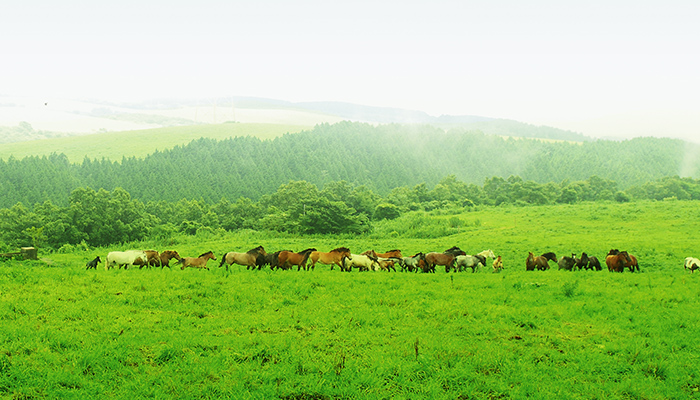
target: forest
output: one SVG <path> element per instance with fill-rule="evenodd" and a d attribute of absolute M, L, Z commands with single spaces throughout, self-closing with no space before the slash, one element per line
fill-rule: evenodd
<path fill-rule="evenodd" d="M 268 140 L 244 136 L 223 140 L 198 139 L 187 145 L 155 153 L 144 158 L 125 158 L 120 162 L 86 158 L 79 164 L 72 164 L 62 155 L 0 160 L 0 248 L 14 248 L 29 244 L 58 250 L 64 246 L 102 246 L 182 233 L 193 235 L 202 230 L 227 230 L 247 229 L 305 234 L 357 234 L 371 231 L 373 221 L 392 219 L 410 211 L 463 210 L 482 206 L 568 204 L 581 202 L 679 199 L 700 200 L 700 180 L 679 177 L 687 144 L 678 140 L 646 138 L 622 142 L 602 141 L 578 143 L 506 138 L 476 132 L 446 131 L 427 126 L 371 125 L 350 122 L 318 126 L 312 130 Z M 697 164 L 688 169 L 697 175 Z"/>
<path fill-rule="evenodd" d="M 680 175 L 699 178 L 698 162 L 690 163 L 689 143 L 671 139 L 641 138 L 619 142 L 606 140 L 574 142 L 508 138 L 460 129 L 445 130 L 425 125 L 374 125 L 342 122 L 318 125 L 314 129 L 264 140 L 248 136 L 235 137 L 223 140 L 199 139 L 182 146 L 156 152 L 142 158 L 126 157 L 119 161 L 92 158 L 87 153 L 81 163 L 72 163 L 62 154 L 0 161 L 0 207 L 10 207 L 20 202 L 29 205 L 49 200 L 60 206 L 68 206 L 70 193 L 77 188 L 103 188 L 110 191 L 120 187 L 142 202 L 161 201 L 176 202 L 184 198 L 214 203 L 224 198 L 234 201 L 240 197 L 258 200 L 292 180 L 303 180 L 320 187 L 332 182 L 345 181 L 354 186 L 364 186 L 383 197 L 396 187 L 411 187 L 423 183 L 432 188 L 448 174 L 467 184 L 483 185 L 489 178 L 514 176 L 540 184 L 582 181 L 594 176 L 616 182 L 622 190 L 666 177 Z"/>

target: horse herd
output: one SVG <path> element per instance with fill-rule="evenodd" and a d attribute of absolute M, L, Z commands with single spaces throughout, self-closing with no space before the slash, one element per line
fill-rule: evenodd
<path fill-rule="evenodd" d="M 397 249 L 378 254 L 375 250 L 368 250 L 360 254 L 354 254 L 346 247 L 339 247 L 327 252 L 319 251 L 313 247 L 297 252 L 290 250 L 284 250 L 268 253 L 261 245 L 244 252 L 228 252 L 221 257 L 219 267 L 225 266 L 227 270 L 233 264 L 241 265 L 249 269 L 261 269 L 267 266 L 272 270 L 278 269 L 289 270 L 296 266 L 297 270 L 314 270 L 317 263 L 330 266 L 331 271 L 337 265 L 341 271 L 351 272 L 353 268 L 362 271 L 397 271 L 397 266 L 401 271 L 416 272 L 435 272 L 435 266 L 444 266 L 446 272 L 470 269 L 474 272 L 479 268 L 486 266 L 487 258 L 493 259 L 492 266 L 495 273 L 503 269 L 502 256 L 497 256 L 489 249 L 474 255 L 468 255 L 458 247 L 454 246 L 442 252 L 417 253 L 407 258 Z M 211 250 L 197 257 L 181 257 L 176 250 L 167 250 L 160 253 L 154 250 L 111 251 L 105 259 L 105 269 L 108 270 L 115 267 L 126 268 L 130 266 L 147 267 L 170 267 L 170 261 L 175 258 L 183 270 L 188 267 L 209 269 L 206 262 L 217 259 Z M 96 268 L 102 261 L 99 256 L 85 264 L 87 269 Z"/>
<path fill-rule="evenodd" d="M 470 269 L 475 272 L 482 267 L 486 267 L 487 259 L 492 259 L 492 272 L 499 272 L 504 268 L 502 258 L 489 249 L 473 255 L 469 255 L 458 247 L 454 246 L 442 252 L 419 253 L 406 257 L 397 249 L 378 254 L 375 250 L 368 250 L 360 254 L 353 253 L 346 247 L 339 247 L 327 252 L 321 252 L 314 248 L 309 248 L 298 252 L 284 250 L 268 253 L 261 245 L 244 252 L 227 252 L 221 258 L 219 267 L 225 266 L 227 270 L 234 264 L 245 266 L 248 269 L 261 269 L 269 265 L 270 269 L 290 270 L 296 266 L 297 270 L 314 270 L 317 264 L 329 265 L 332 271 L 336 265 L 341 271 L 350 272 L 353 268 L 362 271 L 397 271 L 397 266 L 401 271 L 414 272 L 435 272 L 435 266 L 444 266 L 446 272 L 458 272 Z M 166 250 L 160 253 L 154 250 L 130 250 L 109 252 L 104 263 L 106 271 L 115 267 L 126 268 L 130 266 L 147 267 L 170 267 L 171 260 L 175 259 L 183 271 L 186 267 L 209 269 L 206 263 L 210 260 L 217 260 L 211 250 L 197 257 L 181 257 L 176 250 Z M 545 270 L 550 269 L 549 261 L 556 262 L 560 270 L 602 270 L 601 264 L 597 257 L 588 255 L 583 251 L 579 257 L 574 253 L 570 256 L 564 256 L 558 259 L 555 253 L 549 252 L 536 256 L 530 251 L 525 261 L 526 271 Z M 626 250 L 610 249 L 604 260 L 609 272 L 623 272 L 626 267 L 631 272 L 640 271 L 637 258 Z M 683 267 L 691 273 L 700 268 L 700 260 L 693 257 L 686 257 Z M 99 256 L 85 264 L 87 269 L 95 269 L 102 261 Z"/>

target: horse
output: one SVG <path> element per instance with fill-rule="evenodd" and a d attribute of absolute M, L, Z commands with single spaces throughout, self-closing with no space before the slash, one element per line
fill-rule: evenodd
<path fill-rule="evenodd" d="M 315 264 L 319 262 L 326 265 L 331 265 L 330 269 L 333 270 L 334 265 L 338 266 L 342 269 L 343 260 L 348 257 L 350 257 L 350 250 L 346 247 L 340 247 L 327 252 L 313 251 L 310 255 L 311 265 L 310 267 L 313 271 L 315 268 Z"/>
<path fill-rule="evenodd" d="M 493 272 L 497 273 L 504 269 L 502 259 L 503 258 L 499 255 L 493 262 L 492 266 L 493 268 Z"/>
<path fill-rule="evenodd" d="M 526 270 L 531 271 L 536 269 L 539 270 L 546 270 L 550 268 L 548 261 L 558 262 L 556 255 L 552 252 L 548 252 L 543 254 L 539 256 L 534 256 L 533 252 L 529 252 L 529 254 L 526 260 Z"/>
<path fill-rule="evenodd" d="M 399 260 L 396 258 L 392 258 L 378 257 L 377 259 L 377 263 L 379 267 L 379 269 L 387 271 L 390 269 L 396 272 L 395 265 L 394 267 L 395 263 Z"/>
<path fill-rule="evenodd" d="M 686 257 L 684 263 L 684 268 L 686 271 L 690 270 L 690 273 L 694 273 L 695 269 L 700 269 L 700 261 L 698 258 L 690 257 Z"/>
<path fill-rule="evenodd" d="M 133 250 L 127 251 L 115 251 L 108 253 L 105 263 L 105 269 L 107 270 L 111 268 L 115 265 L 119 266 L 119 268 L 128 268 L 128 265 L 139 265 L 135 263 L 141 263 L 145 264 L 147 261 L 147 257 L 145 251 Z"/>
<path fill-rule="evenodd" d="M 281 251 L 278 256 L 279 262 L 279 266 L 283 269 L 287 269 L 292 268 L 293 264 L 298 266 L 298 271 L 304 268 L 306 271 L 307 269 L 306 263 L 309 257 L 312 252 L 317 251 L 315 248 L 309 248 L 297 253 L 290 251 Z"/>
<path fill-rule="evenodd" d="M 376 253 L 374 254 L 378 257 L 385 258 L 399 258 L 399 259 L 403 257 L 401 251 L 397 249 L 396 249 L 383 253 Z"/>
<path fill-rule="evenodd" d="M 485 268 L 486 262 L 486 257 L 482 255 L 478 254 L 476 255 L 461 255 L 457 256 L 455 260 L 454 267 L 457 271 L 461 271 L 467 268 L 472 268 L 473 274 L 481 263 Z"/>
<path fill-rule="evenodd" d="M 629 259 L 629 261 L 624 265 L 629 268 L 630 272 L 635 272 L 635 270 L 640 273 L 640 271 L 637 259 L 634 255 L 630 254 L 625 251 L 625 254 L 626 252 Z"/>
<path fill-rule="evenodd" d="M 423 270 L 425 265 L 425 253 L 420 252 L 410 257 L 402 257 L 399 262 L 399 264 L 403 271 L 407 270 L 411 272 L 417 271 L 418 269 Z"/>
<path fill-rule="evenodd" d="M 362 271 L 377 270 L 379 267 L 378 263 L 377 258 L 368 255 L 356 254 L 351 254 L 351 256 L 344 259 L 343 266 L 343 270 L 347 272 L 351 272 L 352 268 L 355 267 Z"/>
<path fill-rule="evenodd" d="M 594 256 L 590 256 L 588 257 L 589 261 L 588 266 L 589 264 L 589 269 L 600 271 L 602 270 L 602 267 L 599 260 Z"/>
<path fill-rule="evenodd" d="M 267 254 L 262 257 L 262 261 L 260 256 L 257 258 L 256 263 L 261 269 L 265 265 L 270 265 L 270 269 L 273 270 L 276 268 L 280 268 L 279 259 L 279 254 L 283 251 L 275 251 L 277 252 Z M 290 249 L 285 251 L 291 251 Z"/>
<path fill-rule="evenodd" d="M 245 253 L 235 252 L 229 252 L 224 255 L 221 260 L 219 267 L 220 267 L 226 264 L 226 269 L 229 270 L 229 265 L 236 264 L 246 266 L 247 269 L 256 268 L 257 264 L 256 261 L 259 254 L 263 255 L 267 254 L 262 246 L 258 246 L 252 249 L 251 249 Z"/>
<path fill-rule="evenodd" d="M 576 264 L 576 262 L 572 253 L 572 257 L 567 256 L 563 256 L 559 259 L 558 264 L 559 270 L 564 269 L 569 271 L 573 270 L 573 269 Z"/>
<path fill-rule="evenodd" d="M 580 258 L 577 257 L 575 253 L 572 253 L 572 257 L 574 261 L 574 265 L 578 270 L 585 269 L 589 269 L 589 258 L 587 254 L 588 253 L 582 252 Z"/>
<path fill-rule="evenodd" d="M 134 265 L 138 265 L 141 270 L 144 266 L 150 267 L 149 268 L 152 266 L 160 266 L 160 256 L 158 252 L 154 250 L 144 250 L 144 251 L 146 255 L 147 259 L 145 263 L 143 263 L 139 260 L 137 260 L 134 264 Z"/>
<path fill-rule="evenodd" d="M 496 259 L 496 257 L 492 250 L 490 249 L 488 249 L 476 254 L 487 258 Z"/>
<path fill-rule="evenodd" d="M 466 255 L 466 253 L 457 247 L 455 246 L 447 250 L 442 253 L 432 252 L 426 254 L 426 269 L 424 269 L 424 272 L 435 272 L 435 265 L 444 265 L 446 272 L 449 272 L 451 268 L 454 268 L 454 262 L 456 257 L 460 255 Z"/>
<path fill-rule="evenodd" d="M 162 252 L 161 252 L 159 257 L 160 261 L 160 264 L 161 268 L 166 267 L 171 268 L 169 264 L 170 260 L 174 258 L 174 259 L 181 260 L 181 258 L 177 251 L 171 250 L 166 250 Z"/>
<path fill-rule="evenodd" d="M 97 269 L 97 265 L 101 263 L 102 262 L 99 256 L 96 257 L 96 258 L 86 263 L 86 270 L 91 269 Z"/>
<path fill-rule="evenodd" d="M 607 265 L 610 272 L 623 272 L 624 268 L 627 264 L 632 262 L 627 252 L 625 251 L 621 252 L 617 249 L 611 249 L 605 260 Z"/>
<path fill-rule="evenodd" d="M 181 270 L 183 270 L 187 267 L 190 267 L 204 269 L 210 269 L 206 266 L 208 259 L 217 260 L 212 251 L 209 251 L 196 258 L 190 257 L 184 257 L 179 260 L 181 264 Z"/>

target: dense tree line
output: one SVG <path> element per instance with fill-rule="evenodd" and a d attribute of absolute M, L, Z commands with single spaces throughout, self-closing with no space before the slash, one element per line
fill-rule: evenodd
<path fill-rule="evenodd" d="M 644 138 L 620 142 L 602 140 L 579 143 L 506 138 L 458 129 L 446 131 L 430 126 L 402 125 L 394 124 L 375 126 L 359 123 L 320 124 L 312 130 L 267 140 L 250 137 L 239 137 L 223 140 L 199 139 L 188 144 L 152 154 L 142 159 L 128 158 L 117 161 L 91 159 L 88 154 L 81 164 L 71 164 L 64 155 L 0 160 L 0 207 L 11 207 L 19 202 L 26 204 L 42 203 L 47 200 L 61 206 L 69 205 L 71 191 L 77 188 L 102 188 L 109 191 L 121 188 L 142 202 L 177 202 L 184 198 L 201 200 L 211 205 L 223 198 L 236 199 L 243 197 L 257 202 L 291 180 L 302 180 L 321 188 L 332 182 L 345 181 L 354 187 L 365 187 L 378 195 L 387 196 L 393 189 L 424 184 L 432 188 L 445 176 L 452 175 L 466 184 L 479 185 L 494 177 L 520 176 L 525 183 L 511 182 L 515 187 L 552 182 L 579 182 L 594 176 L 617 182 L 620 190 L 680 174 L 681 168 L 687 168 L 689 176 L 698 177 L 698 164 L 683 163 L 689 145 L 681 140 Z M 571 187 L 566 196 L 586 197 L 581 188 Z M 505 184 L 492 181 L 484 190 L 497 191 Z"/>
<path fill-rule="evenodd" d="M 412 186 L 399 186 L 382 196 L 367 186 L 338 181 L 328 182 L 321 191 L 313 182 L 293 180 L 281 185 L 274 193 L 264 195 L 256 201 L 246 197 L 231 199 L 224 197 L 213 203 L 198 199 L 182 199 L 172 202 L 163 200 L 142 202 L 120 187 L 110 192 L 104 189 L 78 188 L 70 193 L 68 206 L 55 205 L 51 200 L 35 203 L 32 208 L 19 203 L 9 208 L 0 209 L 0 250 L 30 245 L 57 249 L 63 246 L 103 246 L 151 238 L 166 238 L 175 234 L 196 234 L 201 231 L 250 229 L 279 231 L 297 234 L 356 234 L 371 231 L 371 223 L 384 219 L 393 219 L 412 210 L 452 209 L 460 211 L 484 205 L 495 206 L 506 204 L 537 205 L 591 201 L 614 201 L 623 202 L 639 199 L 677 199 L 700 200 L 700 181 L 689 178 L 668 177 L 620 191 L 616 182 L 595 176 L 581 181 L 542 184 L 515 176 L 505 179 L 498 177 L 487 178 L 481 186 L 458 180 L 454 175 L 448 175 L 431 187 L 423 183 Z"/>

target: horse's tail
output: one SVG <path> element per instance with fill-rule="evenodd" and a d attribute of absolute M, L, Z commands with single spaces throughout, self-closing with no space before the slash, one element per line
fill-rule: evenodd
<path fill-rule="evenodd" d="M 223 265 L 226 261 L 226 257 L 228 253 L 226 253 L 222 256 L 221 261 L 219 267 L 223 266 Z"/>

